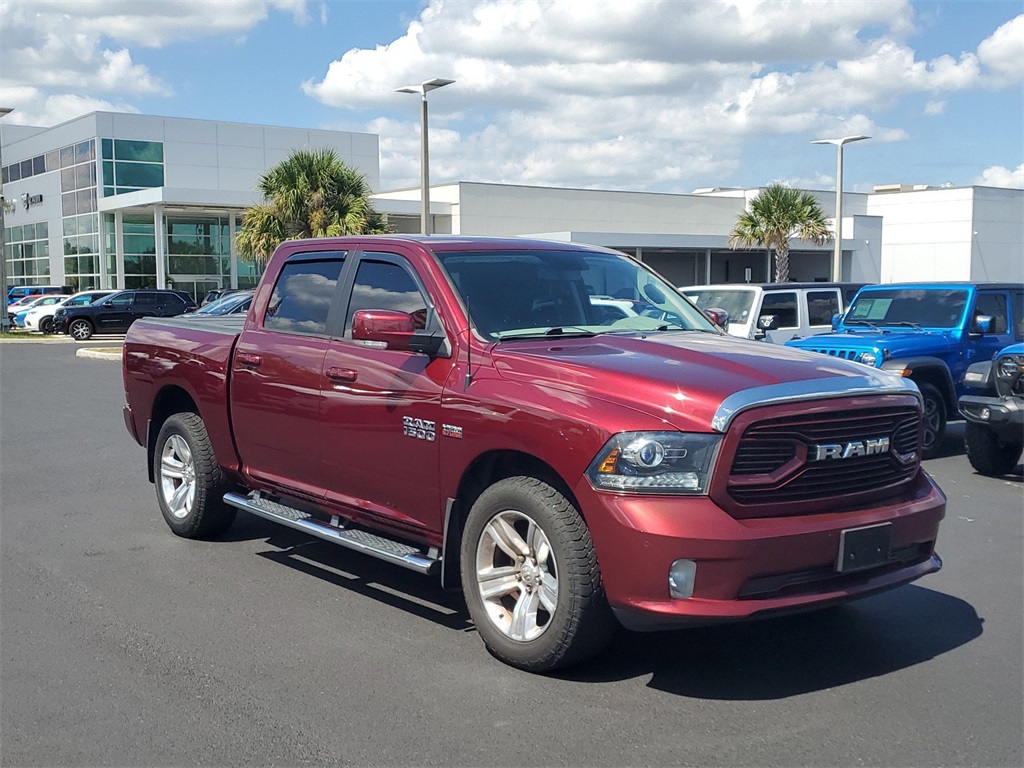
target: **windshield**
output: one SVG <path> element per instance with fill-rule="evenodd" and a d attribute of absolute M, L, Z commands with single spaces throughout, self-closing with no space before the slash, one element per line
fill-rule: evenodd
<path fill-rule="evenodd" d="M 494 340 L 542 335 L 587 335 L 612 331 L 690 330 L 715 332 L 714 326 L 669 284 L 638 262 L 623 255 L 585 251 L 524 250 L 520 251 L 441 252 L 437 254 L 468 309 L 476 330 L 483 336 Z"/>
<path fill-rule="evenodd" d="M 250 292 L 242 292 L 229 294 L 213 301 L 198 310 L 195 314 L 208 315 L 222 315 L 236 313 L 247 310 L 251 302 L 253 294 Z"/>
<path fill-rule="evenodd" d="M 901 325 L 940 328 L 953 328 L 959 326 L 967 303 L 968 291 L 961 289 L 881 289 L 860 292 L 843 321 L 843 325 Z"/>
<path fill-rule="evenodd" d="M 693 301 L 700 309 L 717 308 L 725 310 L 728 314 L 731 321 L 742 325 L 749 322 L 752 303 L 755 295 L 753 291 L 740 289 L 703 289 L 701 290 L 686 290 L 685 295 Z"/>

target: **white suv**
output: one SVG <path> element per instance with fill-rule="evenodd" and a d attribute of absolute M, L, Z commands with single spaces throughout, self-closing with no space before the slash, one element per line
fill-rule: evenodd
<path fill-rule="evenodd" d="M 701 309 L 717 308 L 725 310 L 729 316 L 727 331 L 730 335 L 752 339 L 761 339 L 780 344 L 792 339 L 831 331 L 832 316 L 843 313 L 863 283 L 774 283 L 770 284 L 727 284 L 679 287 L 680 291 Z"/>
<path fill-rule="evenodd" d="M 63 301 L 50 305 L 34 307 L 27 312 L 24 319 L 24 328 L 29 331 L 37 331 L 47 334 L 53 333 L 53 318 L 57 309 L 61 307 L 81 306 L 88 305 L 105 296 L 110 295 L 114 291 L 106 290 L 91 290 L 77 293 L 71 296 L 64 297 Z"/>

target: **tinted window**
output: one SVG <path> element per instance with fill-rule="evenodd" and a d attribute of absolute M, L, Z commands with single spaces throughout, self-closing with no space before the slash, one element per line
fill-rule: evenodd
<path fill-rule="evenodd" d="M 771 315 L 775 316 L 778 320 L 776 328 L 793 328 L 798 327 L 797 302 L 797 294 L 793 291 L 783 293 L 766 293 L 763 298 L 760 316 Z"/>
<path fill-rule="evenodd" d="M 977 298 L 975 307 L 974 316 L 985 315 L 992 317 L 991 333 L 1004 334 L 1008 332 L 1006 297 L 1002 294 L 980 293 Z"/>
<path fill-rule="evenodd" d="M 119 294 L 110 298 L 105 304 L 107 306 L 121 308 L 131 306 L 133 302 L 133 295 L 128 293 L 123 294 Z"/>
<path fill-rule="evenodd" d="M 1024 292 L 1016 291 L 1011 294 L 1012 321 L 1014 328 L 1014 337 L 1016 341 L 1020 341 L 1024 340 Z"/>
<path fill-rule="evenodd" d="M 359 265 L 350 301 L 346 323 L 346 331 L 350 331 L 353 317 L 356 311 L 366 309 L 394 310 L 412 314 L 416 328 L 426 328 L 428 312 L 427 305 L 417 284 L 410 274 L 402 267 L 393 263 L 364 260 Z"/>
<path fill-rule="evenodd" d="M 264 317 L 263 325 L 265 329 L 289 333 L 325 334 L 328 315 L 343 263 L 342 259 L 325 261 L 294 261 L 286 263 L 278 279 Z"/>
<path fill-rule="evenodd" d="M 832 315 L 840 313 L 837 291 L 811 291 L 806 294 L 807 301 L 809 326 L 830 326 Z"/>
<path fill-rule="evenodd" d="M 136 295 L 136 306 L 145 307 L 152 307 L 156 306 L 161 302 L 157 294 L 149 292 L 141 292 Z"/>

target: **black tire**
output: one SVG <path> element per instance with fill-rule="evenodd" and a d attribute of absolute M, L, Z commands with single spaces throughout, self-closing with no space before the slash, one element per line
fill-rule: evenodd
<path fill-rule="evenodd" d="M 584 520 L 572 503 L 555 488 L 536 478 L 519 476 L 501 480 L 484 491 L 470 510 L 464 531 L 461 552 L 462 585 L 469 612 L 489 652 L 506 664 L 532 672 L 547 672 L 584 661 L 605 649 L 616 625 L 606 599 L 591 536 Z M 510 524 L 520 539 L 505 539 L 529 550 L 516 562 L 496 540 L 493 533 Z M 489 582 L 495 589 L 486 600 L 481 592 L 480 571 L 505 574 Z"/>
<path fill-rule="evenodd" d="M 91 338 L 94 332 L 92 324 L 87 320 L 79 318 L 71 322 L 67 328 L 67 334 L 77 341 L 85 341 Z"/>
<path fill-rule="evenodd" d="M 946 407 L 945 402 L 939 390 L 934 385 L 926 383 L 917 383 L 924 401 L 922 449 L 922 457 L 926 459 L 934 458 L 940 451 L 945 433 L 946 425 Z"/>
<path fill-rule="evenodd" d="M 54 323 L 52 317 L 45 317 L 40 320 L 39 327 L 40 332 L 45 335 L 49 335 L 54 333 Z"/>
<path fill-rule="evenodd" d="M 203 420 L 195 413 L 186 412 L 173 415 L 165 421 L 159 433 L 153 457 L 153 466 L 157 499 L 165 521 L 175 534 L 187 538 L 199 538 L 217 535 L 227 529 L 234 521 L 236 510 L 222 501 L 226 489 Z"/>
<path fill-rule="evenodd" d="M 967 456 L 973 468 L 980 474 L 995 477 L 1006 475 L 1016 467 L 1024 450 L 1024 441 L 1002 442 L 993 430 L 975 422 L 968 421 L 965 426 L 965 447 Z"/>

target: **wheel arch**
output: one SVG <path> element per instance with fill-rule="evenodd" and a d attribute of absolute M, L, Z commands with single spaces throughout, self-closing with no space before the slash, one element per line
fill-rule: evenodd
<path fill-rule="evenodd" d="M 165 386 L 159 391 L 154 399 L 150 418 L 147 428 L 147 459 L 149 482 L 155 482 L 153 459 L 156 448 L 156 441 L 162 427 L 166 420 L 176 413 L 189 412 L 195 413 L 201 417 L 196 401 L 189 392 L 177 384 Z"/>
<path fill-rule="evenodd" d="M 570 486 L 550 464 L 531 454 L 516 450 L 491 450 L 482 454 L 467 466 L 460 479 L 456 497 L 448 500 L 445 522 L 441 579 L 442 587 L 447 590 L 456 590 L 460 588 L 459 557 L 463 532 L 469 511 L 481 493 L 496 482 L 510 477 L 529 476 L 543 481 L 555 488 L 569 500 L 583 517 L 583 511 Z"/>
<path fill-rule="evenodd" d="M 947 419 L 959 419 L 954 384 L 948 367 L 941 359 L 933 357 L 916 357 L 888 362 L 882 366 L 883 370 L 898 373 L 918 384 L 925 383 L 932 385 L 938 390 L 943 399 Z"/>

